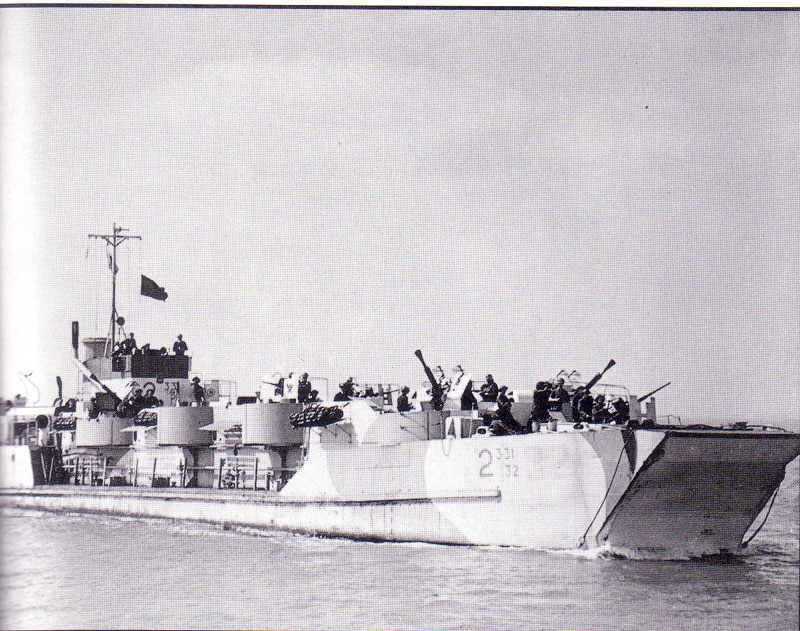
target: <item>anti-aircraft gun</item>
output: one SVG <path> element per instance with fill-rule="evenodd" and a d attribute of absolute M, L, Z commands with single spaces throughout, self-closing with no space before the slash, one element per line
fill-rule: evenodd
<path fill-rule="evenodd" d="M 605 373 L 609 370 L 616 364 L 615 360 L 611 359 L 603 370 L 599 373 L 598 373 L 583 387 L 584 391 L 589 391 L 592 387 L 598 383 Z"/>
<path fill-rule="evenodd" d="M 73 362 L 90 383 L 102 390 L 112 399 L 115 405 L 119 405 L 122 403 L 122 399 L 98 377 L 94 374 L 91 371 L 83 362 L 81 362 L 76 358 L 72 358 Z"/>
<path fill-rule="evenodd" d="M 638 402 L 642 402 L 668 386 L 671 385 L 671 382 L 668 382 L 653 390 L 645 395 L 638 397 Z"/>
<path fill-rule="evenodd" d="M 444 391 L 430 368 L 426 363 L 420 349 L 414 351 L 414 353 L 421 363 L 424 371 L 431 384 L 431 390 L 432 404 L 435 410 L 439 411 L 443 409 L 444 405 Z"/>

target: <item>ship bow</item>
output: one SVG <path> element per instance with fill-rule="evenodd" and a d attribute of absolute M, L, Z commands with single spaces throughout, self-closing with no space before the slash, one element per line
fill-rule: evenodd
<path fill-rule="evenodd" d="M 607 547 L 612 552 L 635 558 L 691 558 L 740 552 L 745 533 L 779 487 L 784 477 L 786 465 L 800 453 L 800 434 L 772 432 L 668 430 L 644 462 L 598 532 L 597 543 Z"/>

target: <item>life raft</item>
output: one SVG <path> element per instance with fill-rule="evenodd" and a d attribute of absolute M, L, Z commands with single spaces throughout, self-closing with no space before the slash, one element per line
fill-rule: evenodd
<path fill-rule="evenodd" d="M 295 428 L 320 426 L 324 427 L 337 422 L 343 418 L 344 412 L 340 407 L 319 405 L 311 405 L 299 411 L 294 413 L 289 416 L 291 426 Z"/>

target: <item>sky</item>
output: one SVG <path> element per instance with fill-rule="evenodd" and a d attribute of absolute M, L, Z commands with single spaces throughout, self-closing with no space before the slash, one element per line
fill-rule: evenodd
<path fill-rule="evenodd" d="M 139 343 L 170 347 L 179 331 L 188 343 L 196 375 L 236 380 L 240 395 L 257 390 L 260 376 L 301 369 L 328 380 L 421 384 L 425 377 L 412 351 L 420 348 L 431 365 L 462 366 L 479 379 L 490 371 L 500 383 L 523 389 L 562 370 L 578 370 L 587 380 L 612 358 L 618 363 L 605 377 L 639 395 L 671 381 L 658 396 L 659 412 L 699 421 L 715 418 L 798 419 L 800 402 L 800 207 L 800 114 L 800 16 L 797 12 L 507 11 L 139 8 L 0 8 L 2 247 L 2 367 L 0 395 L 25 392 L 20 374 L 31 372 L 45 402 L 55 396 L 55 375 L 74 389 L 70 321 L 79 320 L 82 337 L 108 332 L 111 278 L 105 244 L 86 235 L 111 232 L 114 222 L 140 237 L 119 247 L 118 310 Z M 138 296 L 140 273 L 155 279 L 170 295 L 165 303 Z"/>

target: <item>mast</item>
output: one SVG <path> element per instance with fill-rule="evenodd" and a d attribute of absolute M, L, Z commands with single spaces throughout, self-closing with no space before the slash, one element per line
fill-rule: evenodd
<path fill-rule="evenodd" d="M 112 247 L 112 259 L 111 263 L 112 279 L 112 303 L 110 327 L 110 334 L 106 346 L 106 356 L 108 355 L 109 345 L 113 346 L 116 336 L 117 315 L 116 304 L 116 276 L 118 272 L 117 261 L 117 247 L 129 239 L 137 239 L 141 240 L 142 237 L 138 235 L 126 235 L 121 233 L 129 231 L 125 228 L 119 227 L 113 222 L 113 234 L 89 234 L 88 238 L 96 238 L 103 239 L 106 243 Z"/>

